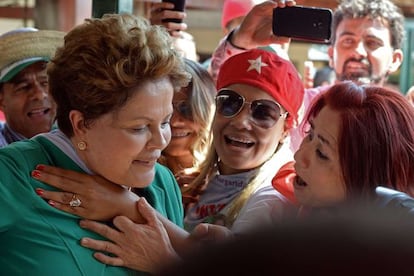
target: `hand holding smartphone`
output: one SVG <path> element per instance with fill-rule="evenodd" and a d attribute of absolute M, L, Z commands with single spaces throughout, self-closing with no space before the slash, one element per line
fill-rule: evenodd
<path fill-rule="evenodd" d="M 174 8 L 171 10 L 183 12 L 185 9 L 185 0 L 162 0 L 162 2 L 167 2 L 172 3 L 174 4 Z M 163 22 L 167 22 L 182 23 L 182 19 L 179 19 L 171 18 L 169 19 L 164 19 Z"/>
<path fill-rule="evenodd" d="M 281 8 L 275 8 L 273 11 L 273 33 L 277 36 L 282 36 L 309 42 L 326 44 L 330 42 L 331 33 L 332 13 L 331 9 L 324 8 L 308 7 L 296 5 L 296 6 Z"/>

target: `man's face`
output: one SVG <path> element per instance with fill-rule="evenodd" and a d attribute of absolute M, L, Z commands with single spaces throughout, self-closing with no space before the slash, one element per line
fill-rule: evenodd
<path fill-rule="evenodd" d="M 46 71 L 46 62 L 41 61 L 33 64 L 27 67 L 19 73 L 11 80 L 3 84 L 0 93 L 0 108 L 4 113 L 8 124 L 11 129 L 21 134 L 27 138 L 30 138 L 40 133 L 44 133 L 50 131 L 54 121 L 56 113 L 56 107 L 48 92 L 48 77 Z"/>
<path fill-rule="evenodd" d="M 379 19 L 371 19 L 367 17 L 363 18 L 349 19 L 345 18 L 338 26 L 335 33 L 335 43 L 329 48 L 328 53 L 330 57 L 330 64 L 334 69 L 336 73 L 336 77 L 338 81 L 349 80 L 364 84 L 369 83 L 383 85 L 389 74 L 395 72 L 401 64 L 402 60 L 402 53 L 401 49 L 393 49 L 391 42 L 391 34 L 387 23 Z"/>

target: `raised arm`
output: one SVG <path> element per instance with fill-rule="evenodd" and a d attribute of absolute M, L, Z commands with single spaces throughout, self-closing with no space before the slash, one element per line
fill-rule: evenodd
<path fill-rule="evenodd" d="M 289 43 L 290 39 L 286 37 L 278 37 L 273 35 L 272 24 L 273 8 L 297 5 L 295 1 L 282 1 L 266 1 L 253 7 L 251 11 L 245 17 L 240 26 L 236 27 L 229 35 L 222 39 L 214 52 L 212 56 L 212 61 L 209 70 L 214 79 L 216 80 L 221 65 L 230 57 L 243 51 L 273 44 L 280 44 L 285 45 Z"/>
<path fill-rule="evenodd" d="M 161 25 L 165 27 L 169 32 L 171 36 L 180 37 L 180 31 L 185 31 L 187 28 L 187 24 L 183 22 L 179 23 L 164 21 L 167 19 L 178 19 L 182 20 L 186 17 L 186 13 L 178 11 L 170 10 L 174 8 L 174 4 L 167 2 L 157 2 L 153 3 L 152 2 L 150 17 L 149 19 L 152 25 Z"/>

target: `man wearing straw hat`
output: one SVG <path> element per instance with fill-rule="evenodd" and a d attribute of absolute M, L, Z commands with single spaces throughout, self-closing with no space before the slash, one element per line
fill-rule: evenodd
<path fill-rule="evenodd" d="M 55 53 L 56 48 L 63 44 L 63 32 L 55 31 L 38 30 L 33 28 L 21 28 L 5 33 L 0 38 L 0 109 L 4 114 L 6 122 L 0 124 L 0 147 L 3 147 L 11 143 L 29 138 L 41 133 L 50 131 L 54 122 L 56 111 L 55 105 L 48 93 L 48 77 L 46 71 L 46 67 L 47 63 Z"/>

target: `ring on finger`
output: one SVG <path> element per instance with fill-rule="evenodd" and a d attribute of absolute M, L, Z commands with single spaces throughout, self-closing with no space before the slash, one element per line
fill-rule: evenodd
<path fill-rule="evenodd" d="M 71 201 L 69 203 L 70 206 L 73 207 L 77 207 L 81 206 L 82 202 L 81 201 L 76 194 L 73 194 Z"/>

